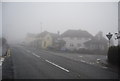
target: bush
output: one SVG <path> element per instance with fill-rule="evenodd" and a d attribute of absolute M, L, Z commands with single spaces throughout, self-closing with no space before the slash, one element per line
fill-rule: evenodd
<path fill-rule="evenodd" d="M 119 59 L 120 58 L 118 54 L 119 49 L 120 51 L 120 46 L 111 46 L 108 51 L 108 62 L 115 65 L 118 65 Z"/>

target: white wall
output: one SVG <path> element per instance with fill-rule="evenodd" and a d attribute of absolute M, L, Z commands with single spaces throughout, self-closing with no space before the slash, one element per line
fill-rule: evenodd
<path fill-rule="evenodd" d="M 66 37 L 62 39 L 66 42 L 65 47 L 67 49 L 73 50 L 76 49 L 77 50 L 81 48 L 85 48 L 84 43 L 88 41 L 89 40 L 91 39 L 79 38 L 76 37 L 72 38 Z M 70 44 L 74 44 L 73 45 L 71 48 Z M 79 43 L 81 46 L 78 46 Z"/>

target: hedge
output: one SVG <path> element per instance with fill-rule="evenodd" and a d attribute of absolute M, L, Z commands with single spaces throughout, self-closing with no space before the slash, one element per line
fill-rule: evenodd
<path fill-rule="evenodd" d="M 120 58 L 120 55 L 118 53 L 120 50 L 120 46 L 111 46 L 110 48 L 109 46 L 108 55 L 108 62 L 115 65 L 119 65 L 118 64 Z"/>

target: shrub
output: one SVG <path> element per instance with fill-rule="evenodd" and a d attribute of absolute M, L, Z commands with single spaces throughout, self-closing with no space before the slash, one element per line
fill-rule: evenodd
<path fill-rule="evenodd" d="M 108 62 L 115 65 L 118 65 L 119 59 L 120 58 L 118 54 L 119 49 L 120 51 L 120 46 L 111 46 L 108 51 Z"/>

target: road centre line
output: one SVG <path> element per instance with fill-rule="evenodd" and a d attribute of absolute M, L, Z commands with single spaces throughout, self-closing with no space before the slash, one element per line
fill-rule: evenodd
<path fill-rule="evenodd" d="M 63 70 L 67 72 L 71 72 L 70 71 L 54 63 L 49 61 L 50 60 L 44 60 L 47 62 Z"/>
<path fill-rule="evenodd" d="M 33 55 L 37 57 L 41 57 L 40 56 L 34 53 L 32 53 Z M 29 50 L 25 50 L 30 53 L 31 53 Z"/>
<path fill-rule="evenodd" d="M 34 53 L 32 53 L 34 56 L 39 57 L 40 57 L 40 56 Z"/>
<path fill-rule="evenodd" d="M 81 62 L 86 62 L 83 60 L 81 60 Z"/>

